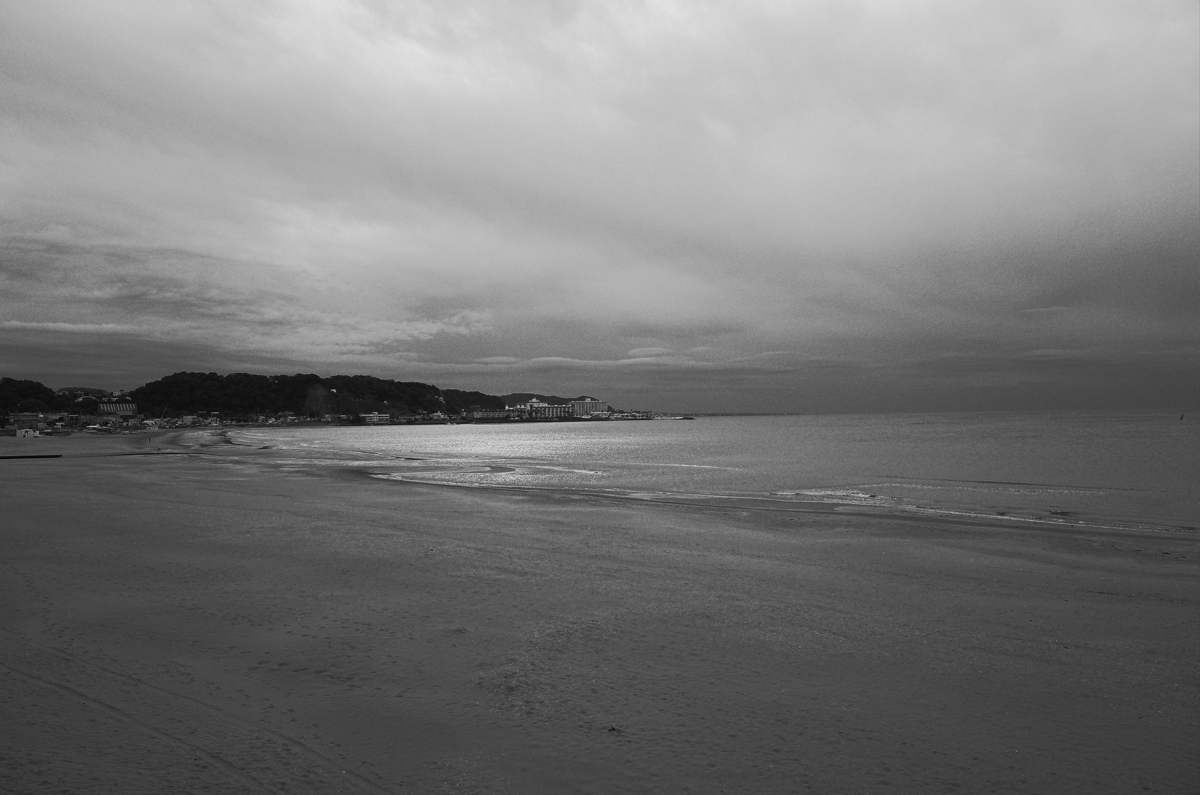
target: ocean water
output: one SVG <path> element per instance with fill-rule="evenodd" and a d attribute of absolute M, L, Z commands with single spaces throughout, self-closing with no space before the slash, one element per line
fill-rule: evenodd
<path fill-rule="evenodd" d="M 699 417 L 694 421 L 614 421 L 610 422 L 350 427 L 291 427 L 239 429 L 232 434 L 236 442 L 274 449 L 280 463 L 313 464 L 323 453 L 356 459 L 379 477 L 476 486 L 600 490 L 629 495 L 703 495 L 830 503 L 859 509 L 1034 519 L 1047 522 L 1119 524 L 1150 528 L 1200 528 L 1200 421 L 1163 413 L 950 413 L 942 414 Z"/>

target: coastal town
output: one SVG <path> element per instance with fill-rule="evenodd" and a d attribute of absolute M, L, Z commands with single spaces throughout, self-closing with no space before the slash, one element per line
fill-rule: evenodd
<path fill-rule="evenodd" d="M 571 398 L 523 393 L 497 397 L 480 395 L 481 403 L 461 405 L 462 400 L 447 400 L 446 392 L 433 395 L 433 404 L 415 408 L 412 401 L 371 400 L 351 395 L 339 396 L 337 389 L 314 383 L 308 383 L 303 408 L 282 410 L 240 411 L 206 405 L 202 399 L 185 401 L 173 412 L 170 407 L 148 406 L 139 402 L 139 390 L 107 391 L 93 388 L 67 387 L 52 391 L 35 382 L 19 382 L 5 377 L 3 381 L 8 399 L 0 407 L 0 434 L 24 436 L 78 432 L 108 433 L 192 427 L 265 426 L 280 424 L 361 425 L 369 426 L 431 424 L 558 422 L 685 419 L 653 412 L 616 410 L 605 401 L 588 395 Z M 21 395 L 34 389 L 42 387 L 35 397 Z"/>

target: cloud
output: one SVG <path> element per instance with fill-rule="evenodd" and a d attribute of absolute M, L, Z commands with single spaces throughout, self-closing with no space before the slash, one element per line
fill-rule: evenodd
<path fill-rule="evenodd" d="M 671 370 L 684 382 L 705 368 L 731 373 L 767 351 L 793 350 L 797 368 L 775 371 L 782 396 L 821 361 L 874 374 L 911 362 L 957 362 L 963 379 L 975 378 L 972 362 L 1001 359 L 1014 374 L 1034 365 L 1028 351 L 1096 349 L 1116 395 L 1130 367 L 1194 345 L 1200 203 L 1200 20 L 1194 2 L 1080 4 L 945 2 L 678 3 L 273 2 L 250 4 L 7 4 L 0 16 L 0 322 L 90 326 L 130 356 L 153 347 L 147 367 L 363 368 L 382 375 L 435 374 L 468 382 L 482 366 L 498 388 L 574 391 L 569 384 L 527 384 L 527 373 L 629 372 L 624 389 Z M 8 326 L 7 358 L 29 374 L 64 350 L 65 327 Z M 863 387 L 840 375 L 824 382 L 830 400 Z"/>
<path fill-rule="evenodd" d="M 134 334 L 144 331 L 136 326 L 111 323 L 77 323 L 55 322 L 26 322 L 11 320 L 13 321 L 0 321 L 0 328 L 17 331 L 55 332 L 73 334 L 101 335 L 112 334 Z"/>

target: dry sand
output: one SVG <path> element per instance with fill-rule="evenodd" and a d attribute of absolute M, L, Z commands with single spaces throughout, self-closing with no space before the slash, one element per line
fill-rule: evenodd
<path fill-rule="evenodd" d="M 1190 535 L 1082 531 L 1010 524 L 991 526 L 821 512 L 638 503 L 589 496 L 461 489 L 381 481 L 347 469 L 281 469 L 228 449 L 156 455 L 117 455 L 168 446 L 169 437 L 0 439 L 0 454 L 62 453 L 62 459 L 0 459 L 0 791 L 19 793 L 381 793 L 987 793 L 1183 793 L 1200 791 L 1200 578 L 1200 544 Z"/>

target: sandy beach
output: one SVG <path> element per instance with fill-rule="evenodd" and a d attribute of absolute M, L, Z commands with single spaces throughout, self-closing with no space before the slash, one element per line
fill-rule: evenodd
<path fill-rule="evenodd" d="M 247 448 L 177 448 L 172 434 L 0 441 L 0 791 L 94 793 L 1187 793 L 1200 791 L 1200 539 L 1189 533 L 1145 533 L 943 521 L 822 510 L 649 503 L 572 493 L 456 488 L 379 480 L 360 467 L 281 466 Z"/>

